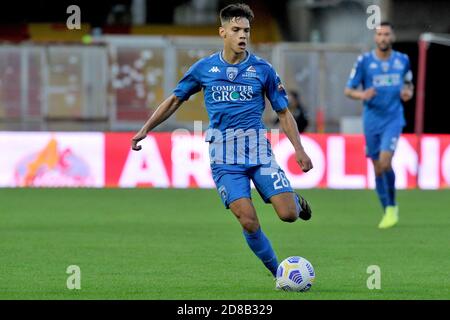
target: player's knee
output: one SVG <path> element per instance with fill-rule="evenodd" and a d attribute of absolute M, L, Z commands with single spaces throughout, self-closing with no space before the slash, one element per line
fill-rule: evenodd
<path fill-rule="evenodd" d="M 379 177 L 383 175 L 383 172 L 381 166 L 378 166 L 374 168 L 376 178 L 377 177 Z"/>
<path fill-rule="evenodd" d="M 383 160 L 385 161 L 380 161 L 379 167 L 381 174 L 390 170 L 391 168 L 391 162 L 388 160 Z"/>
<path fill-rule="evenodd" d="M 245 218 L 244 218 L 240 220 L 241 225 L 245 231 L 249 232 L 247 233 L 252 233 L 256 232 L 259 228 L 259 223 L 257 219 Z"/>
<path fill-rule="evenodd" d="M 380 161 L 374 168 L 375 174 L 375 176 L 379 177 L 383 175 L 384 173 L 390 169 L 390 164 L 385 162 Z"/>
<path fill-rule="evenodd" d="M 240 223 L 244 230 L 250 233 L 253 233 L 257 231 L 259 227 L 259 222 L 255 214 L 252 214 L 248 212 L 241 212 L 241 213 L 238 218 Z"/>

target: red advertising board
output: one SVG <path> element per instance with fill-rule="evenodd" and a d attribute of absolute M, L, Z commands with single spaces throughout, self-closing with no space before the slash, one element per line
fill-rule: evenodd
<path fill-rule="evenodd" d="M 138 152 L 130 150 L 130 140 L 134 134 L 120 133 L 106 133 L 105 138 L 105 169 L 106 187 L 131 187 L 146 186 L 183 188 L 192 187 L 215 187 L 209 171 L 208 145 L 201 135 L 183 135 L 167 133 L 153 133 L 141 142 L 143 149 Z M 302 141 L 314 164 L 314 169 L 306 174 L 302 172 L 296 163 L 293 147 L 287 137 L 282 135 L 277 139 L 272 139 L 272 145 L 277 161 L 284 170 L 294 188 L 342 188 L 357 189 L 374 187 L 374 176 L 371 162 L 365 156 L 364 136 L 360 135 L 316 134 L 302 135 Z M 428 189 L 446 188 L 450 186 L 450 135 L 424 135 L 421 140 L 422 150 L 419 155 L 416 135 L 403 135 L 399 140 L 393 164 L 397 177 L 396 184 L 399 189 L 418 187 Z"/>
<path fill-rule="evenodd" d="M 142 150 L 138 152 L 131 150 L 130 143 L 133 133 L 86 133 L 0 132 L 0 187 L 150 187 L 173 188 L 215 188 L 211 175 L 208 145 L 201 134 L 153 133 L 140 142 Z M 296 162 L 293 147 L 285 135 L 271 136 L 272 148 L 278 163 L 284 170 L 294 188 L 314 188 L 361 189 L 374 187 L 374 175 L 371 161 L 366 158 L 364 152 L 364 137 L 360 135 L 318 134 L 302 134 L 302 142 L 313 162 L 315 168 L 306 174 L 302 172 Z M 450 187 L 450 135 L 422 135 L 420 149 L 416 135 L 402 135 L 399 140 L 393 162 L 393 166 L 396 173 L 396 184 L 399 189 L 412 188 L 437 189 Z"/>

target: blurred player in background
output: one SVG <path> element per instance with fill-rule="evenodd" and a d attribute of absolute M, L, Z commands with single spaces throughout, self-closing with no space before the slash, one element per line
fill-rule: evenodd
<path fill-rule="evenodd" d="M 165 120 L 172 114 L 192 95 L 203 89 L 204 99 L 210 122 L 205 141 L 210 142 L 210 153 L 212 174 L 219 193 L 226 208 L 230 208 L 242 226 L 245 238 L 250 248 L 275 277 L 278 265 L 278 261 L 270 242 L 262 230 L 251 197 L 250 181 L 252 181 L 264 201 L 272 204 L 280 219 L 289 222 L 293 222 L 300 218 L 307 220 L 311 218 L 311 210 L 306 200 L 294 192 L 282 169 L 278 166 L 272 155 L 269 141 L 259 131 L 265 128 L 262 122 L 262 116 L 265 106 L 265 94 L 278 115 L 281 126 L 293 145 L 297 161 L 304 172 L 309 171 L 313 166 L 301 143 L 297 125 L 288 108 L 288 99 L 284 88 L 277 74 L 269 63 L 247 51 L 250 33 L 250 23 L 254 16 L 252 11 L 246 4 L 232 4 L 222 9 L 220 13 L 221 26 L 218 31 L 224 42 L 223 50 L 200 60 L 193 65 L 179 82 L 172 95 L 163 102 L 132 140 L 132 150 L 141 150 L 138 142 L 146 137 L 147 133 Z M 232 141 L 232 146 L 238 138 L 244 138 L 245 144 L 232 151 L 231 157 L 227 148 L 225 161 L 221 150 L 230 146 L 226 142 Z M 256 135 L 258 156 L 254 159 L 255 146 L 250 144 L 246 138 L 252 138 Z M 260 157 L 264 151 L 273 159 L 269 162 L 263 163 Z"/>
<path fill-rule="evenodd" d="M 413 95 L 412 73 L 408 56 L 392 49 L 392 45 L 395 39 L 392 25 L 388 22 L 383 22 L 376 28 L 374 39 L 376 46 L 374 50 L 359 56 L 351 72 L 345 91 L 345 95 L 353 99 L 362 100 L 364 104 L 363 118 L 364 132 L 366 143 L 366 155 L 371 158 L 374 166 L 376 183 L 376 190 L 384 211 L 379 227 L 383 229 L 394 226 L 399 221 L 399 211 L 395 196 L 395 174 L 392 168 L 392 160 L 398 140 L 405 124 L 402 101 L 409 101 Z M 357 89 L 361 84 L 362 90 Z"/>
<path fill-rule="evenodd" d="M 288 102 L 289 102 L 288 106 L 289 110 L 293 116 L 297 124 L 298 129 L 300 133 L 305 132 L 306 128 L 308 127 L 309 121 L 306 110 L 301 101 L 300 95 L 297 91 L 289 90 L 288 93 Z M 275 125 L 279 125 L 279 120 L 277 116 L 273 123 Z"/>

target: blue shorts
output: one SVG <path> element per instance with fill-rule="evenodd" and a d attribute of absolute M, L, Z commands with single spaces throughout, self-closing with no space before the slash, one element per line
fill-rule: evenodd
<path fill-rule="evenodd" d="M 228 209 L 230 204 L 234 201 L 241 198 L 251 198 L 251 191 L 250 180 L 252 180 L 256 189 L 265 203 L 270 203 L 270 198 L 275 195 L 286 192 L 294 192 L 283 170 L 274 162 L 264 165 L 249 165 L 237 164 L 233 165 L 227 164 L 211 164 L 212 175 L 218 191 L 224 205 Z"/>
<path fill-rule="evenodd" d="M 381 151 L 386 151 L 394 153 L 400 136 L 403 130 L 403 126 L 397 123 L 393 123 L 388 125 L 382 132 L 377 133 L 365 132 L 366 148 L 366 156 L 374 160 L 378 160 Z"/>

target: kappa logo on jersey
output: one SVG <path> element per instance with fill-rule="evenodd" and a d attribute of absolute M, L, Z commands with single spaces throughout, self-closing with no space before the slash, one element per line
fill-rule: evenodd
<path fill-rule="evenodd" d="M 375 69 L 379 66 L 374 62 L 372 62 L 369 66 L 370 69 Z"/>
<path fill-rule="evenodd" d="M 233 81 L 237 76 L 238 72 L 238 68 L 236 67 L 228 67 L 226 70 L 227 78 L 231 81 Z"/>
<path fill-rule="evenodd" d="M 216 73 L 220 72 L 220 70 L 217 66 L 213 66 L 208 72 Z"/>
<path fill-rule="evenodd" d="M 257 76 L 256 69 L 252 66 L 251 66 L 246 69 L 246 70 L 242 75 L 243 78 L 257 78 Z"/>

